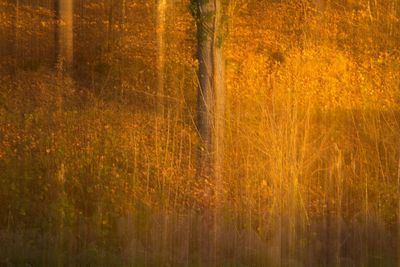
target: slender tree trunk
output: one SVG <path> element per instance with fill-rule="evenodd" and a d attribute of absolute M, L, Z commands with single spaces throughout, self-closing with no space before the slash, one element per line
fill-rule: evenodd
<path fill-rule="evenodd" d="M 55 58 L 58 70 L 68 70 L 71 68 L 73 60 L 73 0 L 55 0 L 55 17 L 56 21 L 55 36 Z"/>
<path fill-rule="evenodd" d="M 214 149 L 215 151 L 215 174 L 218 181 L 221 179 L 222 171 L 224 146 L 223 148 L 224 129 L 225 115 L 225 66 L 223 52 L 222 42 L 223 42 L 221 30 L 221 1 L 215 1 L 216 5 L 216 10 L 215 27 L 214 36 L 213 61 L 214 68 L 213 75 L 215 98 L 214 116 L 215 124 L 215 137 L 214 135 L 215 143 Z"/>
<path fill-rule="evenodd" d="M 54 48 L 53 53 L 54 51 L 53 62 L 54 65 L 57 69 L 59 54 L 59 47 L 60 43 L 59 39 L 60 33 L 60 5 L 59 0 L 54 0 L 54 41 L 53 39 L 54 44 Z"/>
<path fill-rule="evenodd" d="M 120 13 L 120 37 L 119 35 L 120 43 L 121 48 L 123 44 L 124 43 L 126 27 L 126 0 L 121 0 Z"/>
<path fill-rule="evenodd" d="M 55 15 L 54 20 L 55 18 L 54 40 L 55 48 L 54 60 L 56 72 L 59 79 L 57 86 L 58 94 L 57 106 L 59 111 L 61 111 L 63 103 L 62 94 L 63 86 L 59 83 L 63 78 L 64 74 L 68 74 L 72 68 L 73 60 L 73 0 L 55 0 L 54 5 Z"/>
<path fill-rule="evenodd" d="M 166 20 L 167 0 L 158 0 L 157 7 L 157 50 L 158 48 L 157 55 L 157 105 L 157 111 L 160 115 L 164 115 L 164 100 L 163 102 L 164 97 L 165 77 L 165 46 Z"/>
<path fill-rule="evenodd" d="M 55 65 L 57 76 L 56 88 L 58 97 L 57 102 L 57 108 L 59 113 L 61 113 L 63 105 L 63 91 L 65 88 L 64 80 L 69 77 L 69 73 L 71 70 L 73 62 L 73 0 L 55 0 L 54 6 L 55 10 L 55 25 L 56 25 L 54 33 L 55 43 Z M 65 231 L 64 227 L 65 217 L 64 204 L 66 197 L 65 198 L 64 182 L 65 171 L 64 162 L 61 161 L 58 172 L 56 175 L 57 182 L 59 186 L 58 204 L 60 209 L 59 216 L 59 223 L 57 231 L 57 246 L 56 250 L 57 256 L 57 266 L 61 266 L 65 265 L 68 252 L 65 252 Z"/>
<path fill-rule="evenodd" d="M 19 65 L 19 22 L 20 16 L 19 12 L 20 6 L 20 2 L 19 0 L 15 0 L 15 12 L 14 31 L 14 39 L 15 37 L 14 46 L 14 73 L 16 76 L 18 71 Z"/>
<path fill-rule="evenodd" d="M 113 0 L 109 0 L 108 3 L 109 3 L 108 14 L 108 21 L 107 40 L 107 52 L 109 52 L 111 51 L 111 47 L 113 43 L 114 39 L 113 33 L 114 17 L 114 2 Z"/>
<path fill-rule="evenodd" d="M 120 21 L 120 22 L 119 45 L 120 49 L 124 49 L 125 41 L 126 21 L 126 0 L 121 0 Z M 118 70 L 119 70 L 119 84 L 120 96 L 122 100 L 124 96 L 124 80 L 123 69 L 122 64 L 119 64 Z"/>
<path fill-rule="evenodd" d="M 157 0 L 156 11 L 156 32 L 157 54 L 157 81 L 155 102 L 156 116 L 155 124 L 156 130 L 156 134 L 155 149 L 157 157 L 157 165 L 162 167 L 163 150 L 160 145 L 162 143 L 161 136 L 159 136 L 160 130 L 161 128 L 161 132 L 169 132 L 169 116 L 164 117 L 164 104 L 165 72 L 165 53 L 166 17 L 166 13 L 168 6 L 168 0 Z M 162 229 L 160 238 L 161 252 L 160 257 L 163 263 L 164 262 L 168 261 L 169 243 L 169 237 L 170 221 L 168 200 L 167 199 L 163 205 L 163 216 Z M 162 176 L 160 170 L 157 171 L 157 176 L 161 178 Z M 162 179 L 162 185 L 165 186 L 164 179 Z M 163 123 L 165 119 L 167 123 Z"/>
<path fill-rule="evenodd" d="M 121 26 L 123 36 L 125 32 L 125 26 L 126 20 L 125 22 L 126 10 L 126 0 L 122 0 L 121 5 Z"/>

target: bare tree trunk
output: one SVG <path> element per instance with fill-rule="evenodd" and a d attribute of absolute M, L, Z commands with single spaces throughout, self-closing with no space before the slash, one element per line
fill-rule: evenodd
<path fill-rule="evenodd" d="M 198 172 L 198 176 L 207 176 L 211 174 L 211 170 L 212 138 L 212 129 L 213 125 L 212 120 L 212 111 L 214 106 L 213 87 L 213 77 L 212 36 L 207 32 L 207 28 L 211 29 L 212 25 L 208 21 L 206 25 L 205 17 L 207 12 L 212 12 L 214 9 L 210 0 L 209 2 L 199 7 L 197 36 L 198 42 L 198 55 L 197 55 L 199 63 L 198 76 L 198 81 L 199 85 L 198 89 L 197 110 L 197 124 L 202 146 L 199 151 Z"/>
<path fill-rule="evenodd" d="M 166 20 L 167 0 L 158 0 L 157 7 L 157 50 L 158 48 L 157 64 L 157 111 L 160 115 L 164 115 L 164 103 L 163 99 L 164 95 L 165 79 L 165 44 Z"/>
<path fill-rule="evenodd" d="M 121 0 L 120 13 L 120 22 L 119 41 L 118 40 L 120 49 L 123 49 L 125 42 L 126 21 L 126 0 Z M 124 96 L 124 80 L 123 69 L 122 64 L 119 64 L 118 70 L 119 80 L 118 78 L 119 88 L 119 93 L 122 100 Z"/>
<path fill-rule="evenodd" d="M 225 93 L 224 86 L 224 62 L 222 45 L 221 24 L 221 4 L 219 0 L 212 0 L 208 1 L 201 1 L 197 5 L 197 19 L 198 59 L 199 63 L 198 78 L 199 85 L 198 90 L 198 100 L 197 125 L 202 144 L 199 154 L 198 175 L 217 178 L 219 176 L 220 166 L 222 159 L 221 155 L 222 149 L 223 124 L 224 110 L 224 97 Z"/>
<path fill-rule="evenodd" d="M 198 60 L 199 61 L 198 80 L 199 84 L 198 91 L 198 118 L 197 116 L 198 129 L 201 140 L 201 146 L 199 150 L 197 172 L 198 177 L 214 179 L 215 184 L 213 200 L 214 208 L 212 212 L 213 221 L 211 235 L 208 240 L 209 246 L 210 260 L 213 266 L 218 266 L 219 262 L 219 240 L 221 223 L 220 221 L 222 167 L 223 161 L 224 110 L 225 101 L 224 72 L 224 62 L 222 42 L 221 16 L 222 8 L 220 0 L 201 1 L 197 0 L 194 5 L 197 22 Z"/>
<path fill-rule="evenodd" d="M 221 179 L 222 172 L 223 156 L 223 143 L 224 133 L 225 111 L 225 68 L 222 43 L 223 42 L 221 30 L 221 1 L 217 0 L 219 1 L 215 1 L 216 9 L 215 27 L 214 34 L 213 62 L 214 68 L 213 75 L 215 98 L 214 116 L 215 124 L 215 148 L 214 146 L 215 154 L 215 173 L 217 180 Z"/>
<path fill-rule="evenodd" d="M 15 39 L 14 44 L 14 74 L 16 75 L 18 71 L 19 63 L 19 24 L 20 16 L 19 12 L 20 6 L 20 2 L 19 0 L 15 0 L 15 11 L 14 32 L 15 35 L 14 36 Z"/>
<path fill-rule="evenodd" d="M 223 142 L 224 138 L 225 106 L 225 68 L 222 43 L 221 18 L 222 15 L 221 0 L 215 1 L 216 10 L 215 19 L 213 58 L 213 63 L 214 67 L 213 76 L 215 99 L 214 104 L 215 104 L 214 111 L 215 130 L 214 139 L 215 143 L 214 148 L 214 157 L 215 193 L 214 228 L 215 228 L 214 237 L 214 242 L 215 246 L 214 250 L 214 266 L 218 266 L 219 264 L 218 256 L 220 247 L 219 243 L 222 224 L 220 220 L 221 216 L 222 195 L 222 179 L 223 161 L 224 149 Z"/>
<path fill-rule="evenodd" d="M 61 111 L 63 103 L 62 94 L 63 87 L 60 83 L 63 78 L 63 74 L 68 74 L 72 67 L 73 61 L 73 0 L 55 0 L 54 4 L 55 14 L 55 22 L 54 37 L 55 49 L 54 60 L 56 72 L 59 79 L 57 83 L 57 91 L 58 96 L 57 105 L 58 110 Z"/>
<path fill-rule="evenodd" d="M 70 69 L 73 61 L 73 0 L 55 0 L 55 17 L 56 21 L 55 38 L 55 55 L 57 67 L 60 70 L 66 70 Z"/>
<path fill-rule="evenodd" d="M 57 100 L 57 108 L 59 113 L 61 113 L 63 105 L 63 91 L 66 90 L 64 80 L 69 77 L 69 73 L 72 67 L 73 61 L 73 0 L 55 0 L 54 9 L 55 7 L 55 19 L 56 25 L 54 33 L 55 43 L 55 66 L 58 78 L 56 82 L 56 87 L 58 99 Z M 62 160 L 56 175 L 57 182 L 59 186 L 58 205 L 60 206 L 59 221 L 57 232 L 57 246 L 56 250 L 57 254 L 57 266 L 61 266 L 65 265 L 65 255 L 67 255 L 64 245 L 65 241 L 65 218 L 64 203 L 66 198 L 64 186 L 65 178 L 65 168 L 64 163 Z"/>
<path fill-rule="evenodd" d="M 124 35 L 125 28 L 126 19 L 125 21 L 126 12 L 126 0 L 122 0 L 121 7 L 121 28 L 123 32 Z"/>
<path fill-rule="evenodd" d="M 109 6 L 108 11 L 108 21 L 107 40 L 107 52 L 109 52 L 111 51 L 111 47 L 113 43 L 114 39 L 113 33 L 114 17 L 114 2 L 113 0 L 109 0 L 108 2 Z"/>

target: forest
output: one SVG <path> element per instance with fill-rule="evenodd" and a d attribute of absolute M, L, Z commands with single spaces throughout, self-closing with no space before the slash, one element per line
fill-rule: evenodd
<path fill-rule="evenodd" d="M 11 267 L 62 266 L 135 267 L 400 267 L 400 0 L 0 0 L 0 266 Z"/>

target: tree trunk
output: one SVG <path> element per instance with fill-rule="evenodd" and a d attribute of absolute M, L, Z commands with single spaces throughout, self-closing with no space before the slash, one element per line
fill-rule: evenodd
<path fill-rule="evenodd" d="M 165 30 L 166 18 L 167 0 L 158 0 L 157 7 L 157 50 L 158 48 L 157 55 L 157 100 L 156 98 L 157 106 L 157 111 L 160 115 L 164 116 L 164 103 L 163 99 L 164 99 L 165 61 Z"/>
<path fill-rule="evenodd" d="M 114 2 L 113 0 L 109 0 L 108 3 L 109 4 L 108 11 L 108 21 L 107 40 L 107 52 L 111 52 L 112 47 L 114 40 L 113 26 L 114 24 Z"/>
<path fill-rule="evenodd" d="M 19 28 L 20 12 L 19 14 L 20 6 L 20 2 L 19 0 L 15 0 L 15 12 L 14 31 L 14 74 L 16 75 L 18 71 L 19 65 Z"/>
<path fill-rule="evenodd" d="M 211 191 L 213 210 L 209 210 L 212 218 L 212 224 L 210 230 L 210 235 L 206 243 L 208 243 L 209 253 L 206 259 L 209 266 L 219 266 L 220 235 L 221 221 L 220 223 L 221 203 L 221 191 L 223 155 L 224 113 L 224 97 L 225 93 L 224 86 L 224 61 L 222 44 L 221 9 L 221 0 L 197 0 L 194 7 L 196 12 L 197 26 L 198 54 L 199 69 L 198 70 L 198 110 L 197 125 L 201 141 L 201 146 L 199 150 L 197 172 L 198 178 L 209 178 L 214 180 L 214 189 L 204 189 Z"/>
<path fill-rule="evenodd" d="M 55 58 L 58 70 L 70 70 L 73 60 L 73 0 L 55 0 L 55 17 L 56 21 L 55 36 Z"/>
<path fill-rule="evenodd" d="M 196 8 L 198 51 L 199 70 L 198 71 L 198 102 L 197 125 L 202 144 L 199 153 L 198 172 L 198 176 L 203 177 L 208 177 L 219 178 L 222 158 L 223 116 L 224 118 L 224 62 L 222 45 L 221 22 L 221 5 L 220 0 L 198 1 Z"/>
<path fill-rule="evenodd" d="M 54 4 L 55 14 L 55 28 L 54 32 L 55 52 L 54 58 L 55 62 L 55 67 L 58 78 L 56 83 L 57 99 L 57 111 L 61 114 L 63 106 L 63 93 L 65 89 L 65 80 L 69 78 L 69 73 L 71 70 L 73 62 L 73 0 L 55 0 Z M 64 163 L 62 160 L 56 175 L 57 183 L 59 185 L 58 192 L 59 217 L 59 221 L 56 229 L 57 237 L 56 250 L 58 255 L 56 255 L 57 262 L 56 266 L 64 266 L 64 261 L 63 257 L 65 248 L 65 212 L 64 207 L 65 197 L 64 182 L 65 170 Z"/>

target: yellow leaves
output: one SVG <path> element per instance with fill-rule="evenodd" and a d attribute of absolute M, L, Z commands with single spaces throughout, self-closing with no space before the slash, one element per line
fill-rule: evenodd
<path fill-rule="evenodd" d="M 90 1 L 92 2 L 86 2 L 84 3 L 84 7 L 88 9 L 101 9 L 103 6 L 101 2 L 100 1 L 96 2 Z"/>

